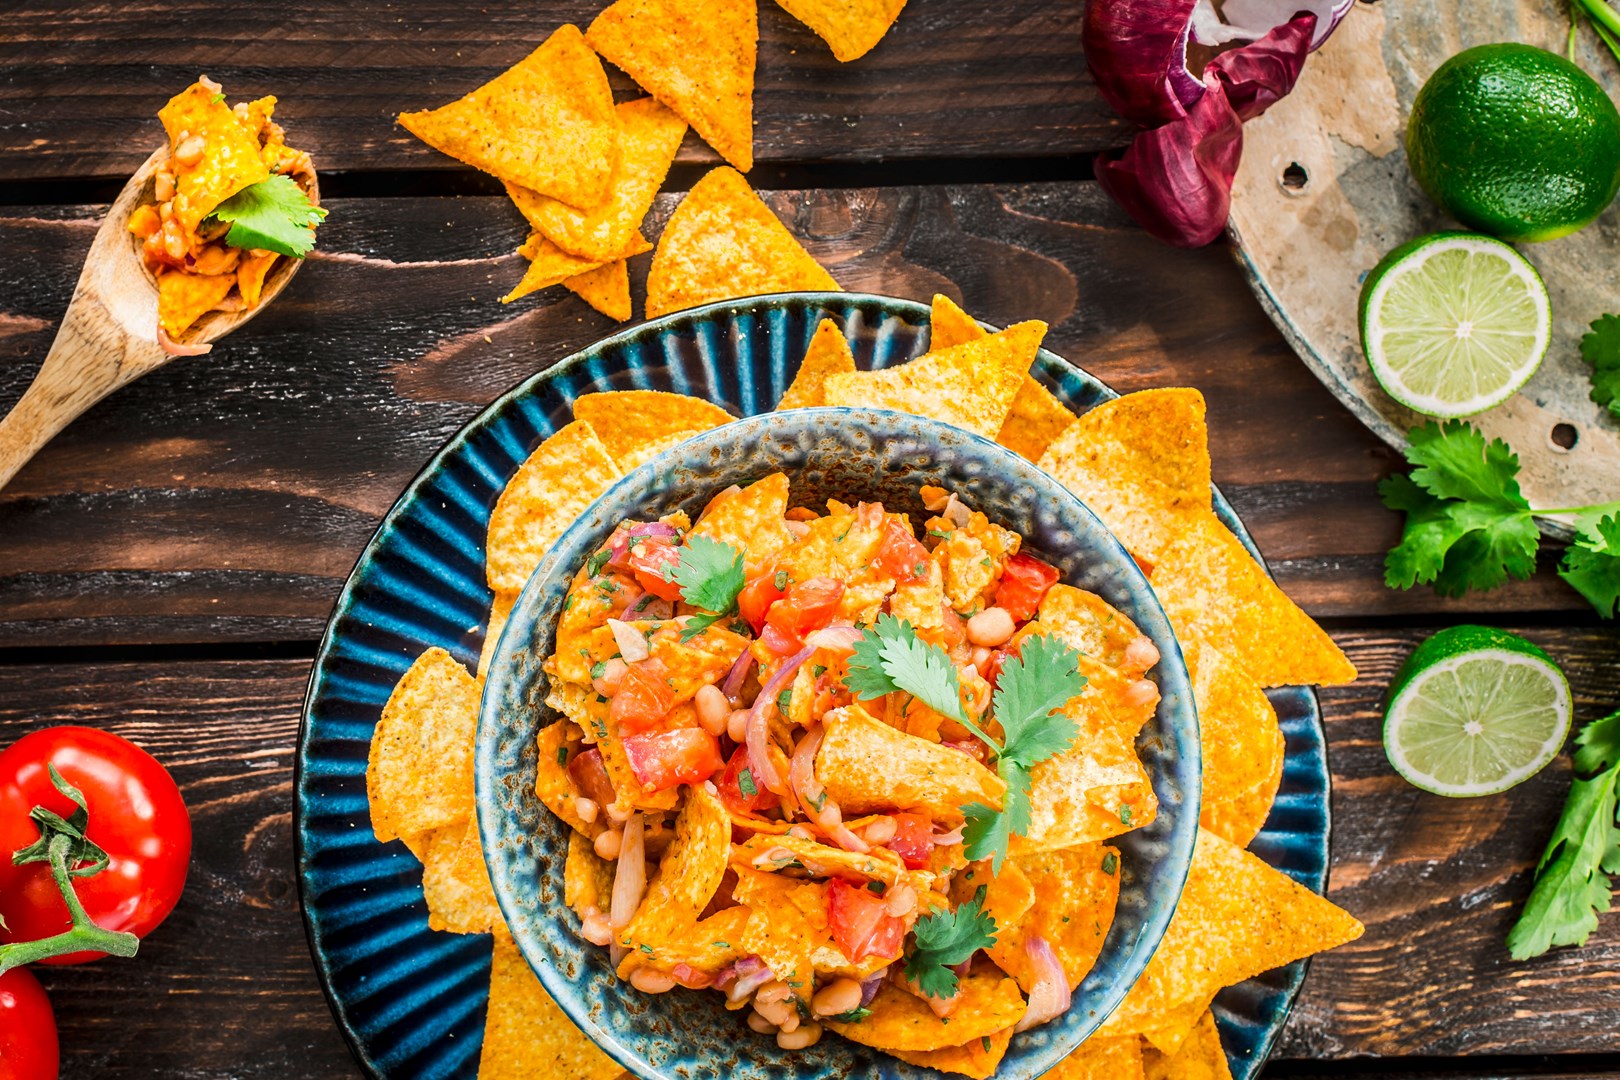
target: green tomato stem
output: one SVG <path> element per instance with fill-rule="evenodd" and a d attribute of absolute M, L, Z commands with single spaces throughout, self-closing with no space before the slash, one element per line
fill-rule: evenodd
<path fill-rule="evenodd" d="M 70 914 L 71 928 L 59 934 L 34 941 L 20 942 L 0 946 L 0 975 L 18 967 L 55 956 L 84 951 L 98 952 L 123 957 L 133 957 L 137 952 L 139 940 L 134 934 L 106 930 L 93 922 L 81 904 L 71 883 L 66 862 L 66 854 L 72 839 L 62 833 L 51 837 L 48 850 L 52 874 Z"/>

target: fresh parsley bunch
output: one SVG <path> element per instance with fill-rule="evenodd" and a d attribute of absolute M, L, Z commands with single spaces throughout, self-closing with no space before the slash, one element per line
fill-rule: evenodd
<path fill-rule="evenodd" d="M 1475 426 L 1460 420 L 1442 424 L 1427 423 L 1409 432 L 1406 458 L 1416 468 L 1408 475 L 1390 476 L 1379 485 L 1384 504 L 1407 515 L 1402 540 L 1386 557 L 1386 584 L 1404 590 L 1416 584 L 1432 584 L 1442 595 L 1459 596 L 1472 589 L 1485 590 L 1497 587 L 1510 578 L 1528 579 L 1534 571 L 1540 538 L 1536 515 L 1574 514 L 1578 536 L 1566 552 L 1558 573 L 1592 603 L 1602 617 L 1612 618 L 1620 601 L 1620 502 L 1557 509 L 1533 509 L 1518 487 L 1519 458 L 1503 440 L 1488 441 Z"/>
<path fill-rule="evenodd" d="M 1507 943 L 1513 959 L 1522 960 L 1545 953 L 1554 946 L 1584 944 L 1597 925 L 1597 915 L 1612 908 L 1611 874 L 1620 874 L 1620 820 L 1616 819 L 1620 797 L 1620 711 L 1605 718 L 1588 724 L 1577 738 L 1574 779 L 1561 816 L 1536 870 L 1536 880 L 1520 918 L 1508 935 Z"/>

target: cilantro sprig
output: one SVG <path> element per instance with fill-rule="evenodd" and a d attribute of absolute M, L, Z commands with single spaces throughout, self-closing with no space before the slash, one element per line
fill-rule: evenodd
<path fill-rule="evenodd" d="M 327 210 L 311 203 L 307 194 L 287 175 L 273 175 L 239 191 L 216 206 L 211 215 L 212 220 L 230 223 L 231 227 L 226 237 L 227 245 L 241 249 L 261 249 L 300 259 L 315 245 L 315 228 L 326 218 Z"/>
<path fill-rule="evenodd" d="M 1054 637 L 1031 637 L 1022 644 L 1020 656 L 1008 656 L 1002 666 L 991 708 L 1004 733 L 998 740 L 967 715 L 961 704 L 959 679 L 955 665 L 942 648 L 917 638 L 909 622 L 884 614 L 865 632 L 847 663 L 846 685 L 858 698 L 870 700 L 897 691 L 908 693 L 935 711 L 962 724 L 984 742 L 996 756 L 996 769 L 1007 788 L 1000 811 L 980 802 L 965 806 L 964 845 L 969 859 L 991 859 L 998 873 L 1013 836 L 1026 832 L 1030 824 L 1030 770 L 1039 763 L 1070 748 L 1078 732 L 1074 721 L 1057 710 L 1086 687 L 1086 679 L 1078 672 L 1079 653 Z"/>
<path fill-rule="evenodd" d="M 1616 416 L 1620 418 L 1620 316 L 1611 314 L 1603 316 L 1591 324 L 1590 331 L 1581 339 L 1580 354 L 1593 369 L 1591 399 L 1596 403 L 1605 407 Z"/>
<path fill-rule="evenodd" d="M 715 623 L 737 611 L 737 599 L 746 582 L 742 552 L 730 544 L 702 535 L 688 537 L 673 568 L 666 571 L 668 578 L 680 586 L 682 600 L 704 613 L 690 618 L 681 634 L 681 642 L 689 641 Z"/>
<path fill-rule="evenodd" d="M 1471 590 L 1489 590 L 1511 579 L 1527 580 L 1534 570 L 1541 537 L 1534 517 L 1558 514 L 1574 515 L 1578 535 L 1560 565 L 1560 575 L 1587 598 L 1604 618 L 1613 617 L 1620 602 L 1620 501 L 1564 509 L 1532 508 L 1518 485 L 1519 459 L 1503 440 L 1488 441 L 1476 427 L 1461 420 L 1426 424 L 1410 431 L 1406 457 L 1415 468 L 1411 474 L 1390 476 L 1379 485 L 1384 504 L 1407 515 L 1402 540 L 1386 557 L 1386 584 L 1398 590 L 1429 583 L 1442 595 L 1459 596 Z"/>
<path fill-rule="evenodd" d="M 904 973 L 926 996 L 945 1000 L 957 995 L 959 978 L 951 968 L 971 958 L 978 950 L 995 945 L 998 928 L 995 918 L 983 910 L 987 887 L 980 886 L 973 898 L 958 906 L 955 910 L 941 909 L 920 917 L 913 926 L 913 946 L 906 958 Z"/>
<path fill-rule="evenodd" d="M 1620 821 L 1616 818 L 1620 799 L 1620 711 L 1607 717 L 1588 724 L 1577 737 L 1574 778 L 1561 816 L 1536 870 L 1536 880 L 1520 918 L 1506 940 L 1513 959 L 1520 960 L 1543 954 L 1554 946 L 1583 944 L 1597 927 L 1597 916 L 1612 908 L 1611 874 L 1620 874 Z"/>

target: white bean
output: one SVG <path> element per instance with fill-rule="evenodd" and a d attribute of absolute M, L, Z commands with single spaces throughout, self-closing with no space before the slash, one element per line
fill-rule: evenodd
<path fill-rule="evenodd" d="M 698 689 L 693 699 L 699 721 L 704 730 L 717 737 L 728 732 L 730 718 L 732 711 L 730 703 L 721 689 L 713 685 L 704 685 Z"/>
<path fill-rule="evenodd" d="M 1011 615 L 1003 608 L 992 606 L 974 615 L 968 620 L 966 630 L 968 639 L 973 645 L 993 648 L 1002 645 L 1012 636 L 1015 626 Z"/>
<path fill-rule="evenodd" d="M 815 1016 L 837 1016 L 851 1011 L 861 1006 L 862 990 L 860 982 L 852 978 L 845 977 L 832 981 L 816 992 L 810 1005 Z"/>
<path fill-rule="evenodd" d="M 787 1050 L 801 1050 L 813 1045 L 818 1042 L 822 1034 L 822 1028 L 820 1024 L 812 1022 L 806 1022 L 792 1031 L 783 1031 L 778 1033 L 777 1042 L 780 1048 Z"/>
<path fill-rule="evenodd" d="M 622 832 L 617 829 L 608 829 L 599 834 L 594 841 L 594 848 L 597 855 L 604 860 L 611 862 L 618 858 L 623 838 Z"/>
<path fill-rule="evenodd" d="M 668 992 L 676 985 L 675 980 L 672 975 L 649 968 L 639 968 L 631 973 L 629 981 L 633 987 L 647 993 L 657 994 Z"/>

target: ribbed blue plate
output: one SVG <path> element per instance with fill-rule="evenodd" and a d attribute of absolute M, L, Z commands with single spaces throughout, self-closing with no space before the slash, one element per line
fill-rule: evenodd
<path fill-rule="evenodd" d="M 400 843 L 378 844 L 370 828 L 364 775 L 372 730 L 393 685 L 421 650 L 438 645 L 475 668 L 491 598 L 483 573 L 486 522 L 501 489 L 533 447 L 570 419 L 573 399 L 595 391 L 636 388 L 691 394 L 714 401 L 740 417 L 768 411 L 787 386 L 821 318 L 841 324 L 863 369 L 901 364 L 927 350 L 927 305 L 885 297 L 837 293 L 783 295 L 710 305 L 628 329 L 564 360 L 507 392 L 450 440 L 407 488 L 362 554 L 336 604 L 309 681 L 296 768 L 296 853 L 303 912 L 315 964 L 340 1028 L 366 1075 L 394 1080 L 475 1077 L 487 998 L 490 939 L 429 931 L 419 864 Z M 1315 696 L 1305 688 L 1270 691 L 1288 746 L 1277 805 L 1251 850 L 1317 892 L 1326 885 L 1329 823 L 1325 743 Z M 1280 1030 L 1305 972 L 1299 962 L 1222 992 L 1215 1007 L 1235 1080 L 1252 1080 Z M 1105 385 L 1044 349 L 1033 366 L 1037 377 L 1076 413 L 1116 396 Z M 1232 509 L 1216 492 L 1216 512 L 1259 557 Z"/>

